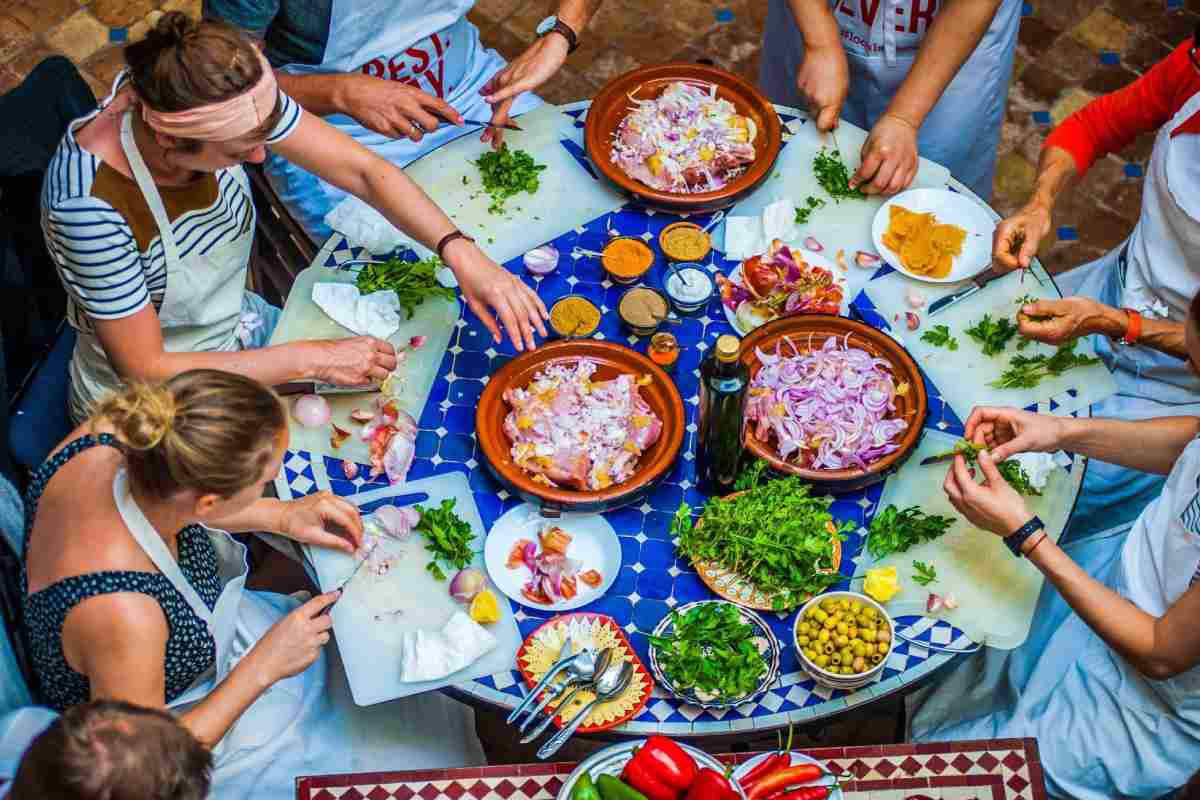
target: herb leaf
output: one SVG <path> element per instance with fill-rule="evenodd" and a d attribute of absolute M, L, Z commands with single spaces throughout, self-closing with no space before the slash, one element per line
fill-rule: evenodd
<path fill-rule="evenodd" d="M 391 288 L 396 294 L 408 318 L 412 317 L 417 306 L 430 297 L 441 297 L 451 300 L 455 300 L 455 293 L 453 289 L 442 286 L 436 279 L 436 273 L 443 263 L 436 255 L 422 261 L 409 262 L 394 258 L 382 263 L 366 265 L 357 275 L 356 286 L 363 295 Z"/>
<path fill-rule="evenodd" d="M 838 202 L 842 199 L 865 199 L 866 195 L 859 189 L 849 189 L 849 182 L 851 174 L 842 157 L 840 151 L 836 150 L 827 151 L 824 147 L 815 156 L 813 162 L 813 172 L 819 184 Z"/>
<path fill-rule="evenodd" d="M 498 150 L 490 150 L 484 153 L 474 162 L 480 171 L 484 188 L 493 200 L 488 210 L 492 214 L 504 213 L 504 205 L 507 200 L 521 192 L 536 193 L 540 184 L 539 173 L 547 167 L 536 163 L 530 154 L 522 150 L 509 150 L 506 143 Z"/>
<path fill-rule="evenodd" d="M 692 689 L 724 699 L 743 697 L 754 691 L 767 666 L 754 640 L 755 628 L 745 622 L 734 605 L 722 602 L 708 602 L 696 606 L 681 614 L 677 609 L 671 612 L 672 628 L 668 636 L 648 637 L 667 678 L 679 689 Z"/>
<path fill-rule="evenodd" d="M 868 536 L 868 550 L 875 559 L 879 560 L 893 553 L 901 553 L 919 544 L 936 539 L 945 534 L 954 522 L 954 518 L 927 514 L 916 505 L 900 510 L 893 504 L 877 512 L 871 523 Z"/>
<path fill-rule="evenodd" d="M 996 465 L 1001 475 L 1021 496 L 1041 496 L 1042 491 L 1032 486 L 1030 477 L 1018 460 L 1009 459 Z M 968 464 L 976 465 L 979 453 L 988 448 L 975 444 L 965 439 L 960 439 L 950 452 L 963 455 Z"/>
<path fill-rule="evenodd" d="M 427 548 L 435 557 L 427 563 L 426 568 L 437 580 L 447 580 L 442 565 L 458 570 L 468 566 L 475 555 L 470 547 L 474 534 L 469 524 L 460 518 L 454 511 L 456 500 L 448 497 L 442 501 L 440 507 L 428 509 L 421 505 L 415 507 L 420 514 L 420 520 L 413 529 L 425 535 Z"/>
<path fill-rule="evenodd" d="M 928 330 L 921 336 L 921 340 L 938 347 L 945 347 L 949 350 L 956 351 L 959 345 L 957 339 L 951 335 L 947 325 L 937 325 Z"/>
<path fill-rule="evenodd" d="M 1033 356 L 1017 355 L 1012 358 L 1008 367 L 996 381 L 989 383 L 992 387 L 1004 389 L 1036 387 L 1045 377 L 1060 375 L 1073 368 L 1100 363 L 1100 359 L 1075 353 L 1078 341 L 1076 340 L 1059 346 L 1053 355 L 1040 354 Z"/>
<path fill-rule="evenodd" d="M 926 586 L 938 580 L 936 570 L 933 565 L 918 561 L 913 561 L 912 564 L 916 572 L 913 577 L 914 581 L 923 586 Z"/>
<path fill-rule="evenodd" d="M 977 324 L 964 330 L 966 334 L 982 345 L 983 354 L 990 357 L 999 354 L 1004 350 L 1008 343 L 1018 332 L 1017 328 L 1008 318 L 1003 318 L 993 321 L 989 315 L 985 314 Z"/>
<path fill-rule="evenodd" d="M 734 491 L 744 491 L 753 488 L 759 484 L 766 473 L 769 465 L 767 461 L 763 459 L 756 459 L 753 463 L 746 467 L 738 477 L 735 482 L 734 487 Z"/>
<path fill-rule="evenodd" d="M 808 222 L 811 215 L 814 211 L 826 205 L 826 201 L 822 199 L 812 196 L 808 196 L 806 200 L 806 207 L 796 207 L 794 220 L 796 224 L 804 224 Z"/>

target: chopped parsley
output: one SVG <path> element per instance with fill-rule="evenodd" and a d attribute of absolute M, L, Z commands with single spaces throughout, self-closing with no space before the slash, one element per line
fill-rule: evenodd
<path fill-rule="evenodd" d="M 944 347 L 951 351 L 955 351 L 959 348 L 958 340 L 952 336 L 947 325 L 937 325 L 928 330 L 921 336 L 921 340 L 938 347 Z"/>
<path fill-rule="evenodd" d="M 810 217 L 814 211 L 826 205 L 826 201 L 822 199 L 812 196 L 808 196 L 805 202 L 805 207 L 796 207 L 794 220 L 796 224 L 804 224 L 808 222 Z"/>
<path fill-rule="evenodd" d="M 1002 353 L 1008 343 L 1018 332 L 1017 326 L 1005 317 L 993 321 L 990 315 L 985 314 L 982 319 L 973 326 L 963 332 L 982 345 L 983 354 L 990 357 Z"/>
<path fill-rule="evenodd" d="M 837 202 L 843 199 L 865 199 L 866 195 L 859 189 L 850 189 L 849 184 L 851 174 L 838 150 L 827 151 L 824 147 L 815 156 L 813 162 L 813 172 L 818 182 Z"/>
<path fill-rule="evenodd" d="M 504 205 L 507 200 L 521 192 L 536 193 L 540 182 L 539 173 L 547 167 L 536 163 L 530 154 L 521 150 L 509 150 L 506 143 L 498 151 L 494 150 L 483 153 L 475 163 L 480 171 L 484 188 L 491 197 L 492 202 L 488 210 L 490 214 L 500 214 L 504 212 Z"/>
<path fill-rule="evenodd" d="M 436 580 L 443 581 L 448 577 L 443 567 L 459 570 L 469 565 L 475 556 L 470 545 L 474 538 L 474 534 L 469 524 L 460 518 L 454 510 L 457 501 L 451 497 L 443 500 L 439 507 L 427 509 L 421 505 L 416 506 L 421 519 L 413 529 L 425 535 L 427 548 L 434 557 L 425 567 Z"/>

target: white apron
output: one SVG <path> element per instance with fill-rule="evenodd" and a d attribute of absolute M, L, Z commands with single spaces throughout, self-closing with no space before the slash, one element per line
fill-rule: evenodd
<path fill-rule="evenodd" d="M 990 199 L 997 151 L 1020 22 L 1021 0 L 1003 0 L 990 26 L 921 126 L 918 139 L 919 155 L 942 164 L 984 200 Z M 849 93 L 841 115 L 843 119 L 869 131 L 888 107 L 897 89 L 908 75 L 930 25 L 946 4 L 946 0 L 829 0 L 849 63 Z M 802 107 L 795 77 L 804 57 L 802 37 L 787 0 L 770 0 L 760 71 L 760 84 L 772 102 Z"/>
<path fill-rule="evenodd" d="M 121 144 L 135 179 L 155 219 L 163 247 L 167 279 L 162 304 L 158 312 L 166 352 L 231 351 L 239 348 L 237 329 L 242 315 L 247 271 L 255 227 L 253 212 L 238 236 L 203 253 L 196 247 L 185 259 L 179 252 L 173 229 L 160 195 L 133 138 L 132 110 L 125 112 L 121 125 Z M 107 393 L 125 384 L 115 372 L 99 340 L 94 333 L 80 332 L 71 364 L 71 413 L 76 422 L 86 418 L 90 407 Z M 240 165 L 231 169 L 239 183 L 246 186 L 246 178 Z"/>
<path fill-rule="evenodd" d="M 1192 97 L 1158 133 L 1144 181 L 1141 215 L 1126 244 L 1096 261 L 1055 278 L 1064 295 L 1086 295 L 1114 307 L 1131 307 L 1148 316 L 1158 316 L 1157 309 L 1173 321 L 1184 322 L 1191 299 L 1200 288 L 1200 270 L 1195 257 L 1200 251 L 1200 206 L 1192 199 L 1198 190 L 1189 169 L 1200 151 L 1200 137 L 1185 133 L 1173 141 L 1170 132 L 1200 111 L 1200 94 Z M 1200 415 L 1200 379 L 1189 369 L 1187 362 L 1146 347 L 1127 346 L 1100 336 L 1092 337 L 1096 352 L 1114 372 L 1119 392 L 1092 410 L 1096 416 L 1137 419 L 1176 415 Z M 1157 493 L 1163 479 L 1091 459 L 1077 507 L 1063 540 L 1069 541 L 1120 526 L 1127 526 Z"/>
<path fill-rule="evenodd" d="M 333 0 L 329 36 L 322 62 L 316 65 L 286 64 L 281 71 L 297 74 L 361 73 L 414 86 L 449 103 L 467 119 L 488 121 L 493 111 L 479 93 L 488 80 L 506 65 L 503 57 L 481 44 L 478 29 L 465 18 L 475 0 Z M 330 232 L 323 219 L 333 208 L 348 197 L 346 193 L 274 154 L 265 165 L 272 184 L 286 205 L 316 241 L 323 241 Z M 478 127 L 457 127 L 448 123 L 425 135 L 418 144 L 406 138 L 392 139 L 365 128 L 348 116 L 336 113 L 325 120 L 384 158 L 401 167 L 465 133 L 479 133 Z M 510 114 L 524 113 L 542 102 L 528 92 L 516 100 Z"/>
<path fill-rule="evenodd" d="M 1147 680 L 1113 651 L 1068 607 L 1052 584 L 1047 583 L 1040 597 L 1029 639 L 1019 648 L 1008 652 L 985 649 L 909 700 L 912 739 L 918 742 L 1036 736 L 1051 797 L 1075 800 L 1109 800 L 1113 798 L 1156 798 L 1185 783 L 1200 762 L 1200 666 L 1163 682 Z M 1078 542 L 1065 549 L 1078 564 L 1147 613 L 1160 616 L 1200 577 L 1200 438 L 1187 447 L 1167 479 L 1161 496 L 1142 513 L 1119 549 L 1108 546 L 1114 537 Z"/>

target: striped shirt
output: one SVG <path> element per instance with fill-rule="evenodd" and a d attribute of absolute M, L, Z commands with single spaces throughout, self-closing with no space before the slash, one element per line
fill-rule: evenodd
<path fill-rule="evenodd" d="M 159 310 L 166 290 L 167 274 L 163 245 L 138 185 L 78 145 L 74 131 L 98 111 L 71 123 L 47 170 L 42 192 L 42 226 L 46 244 L 69 296 L 67 321 L 77 330 L 91 332 L 93 319 L 117 319 L 132 316 L 151 304 Z M 203 253 L 229 242 L 253 225 L 254 213 L 248 180 L 242 168 L 223 169 L 187 187 L 159 187 L 181 257 Z M 294 132 L 302 114 L 299 104 L 280 92 L 284 115 L 266 142 L 272 145 Z"/>

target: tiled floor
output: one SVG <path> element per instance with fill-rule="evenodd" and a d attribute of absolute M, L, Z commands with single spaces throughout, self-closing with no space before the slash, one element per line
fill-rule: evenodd
<path fill-rule="evenodd" d="M 1041 0 L 1025 3 L 1017 62 L 1010 94 L 995 185 L 995 205 L 1003 214 L 1018 207 L 1026 198 L 1034 176 L 1039 145 L 1050 126 L 1095 96 L 1129 83 L 1189 34 L 1200 19 L 1200 0 Z M 673 0 L 668 4 L 642 0 L 606 0 L 583 38 L 583 45 L 543 93 L 556 103 L 588 96 L 608 79 L 631 68 L 668 59 L 695 60 L 704 58 L 754 79 L 760 56 L 759 38 L 766 14 L 767 0 Z M 198 14 L 201 0 L 1 0 L 0 5 L 0 92 L 18 83 L 33 65 L 54 52 L 65 54 L 81 66 L 95 93 L 103 95 L 121 66 L 120 44 L 140 36 L 164 10 L 179 9 Z M 1059 207 L 1057 236 L 1043 249 L 1043 259 L 1056 271 L 1088 261 L 1125 238 L 1140 208 L 1141 174 L 1154 139 L 1147 134 L 1123 151 L 1100 162 Z M 478 0 L 470 17 L 480 26 L 484 42 L 510 57 L 522 50 L 537 22 L 551 11 L 557 0 Z"/>

